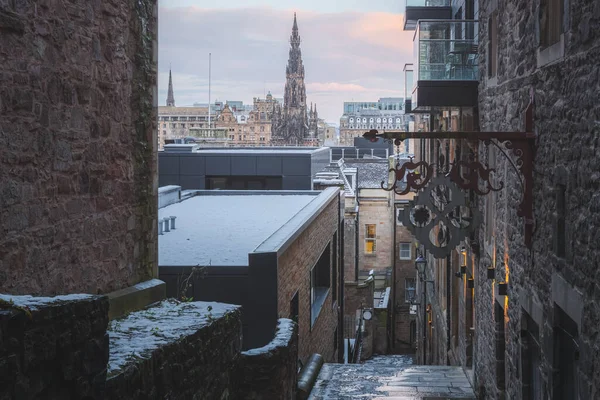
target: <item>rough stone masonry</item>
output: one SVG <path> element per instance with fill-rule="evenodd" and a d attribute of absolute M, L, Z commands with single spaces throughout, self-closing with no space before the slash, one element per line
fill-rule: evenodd
<path fill-rule="evenodd" d="M 116 0 L 64 1 L 49 0 L 27 1 L 10 1 L 0 0 L 0 165 L 0 293 L 46 295 L 77 292 L 104 293 L 140 282 L 156 275 L 156 139 L 156 43 L 157 17 L 156 0 L 125 2 Z"/>
<path fill-rule="evenodd" d="M 496 7 L 480 2 L 480 79 L 479 97 L 481 131 L 520 131 L 524 130 L 522 114 L 533 92 L 535 104 L 534 129 L 537 135 L 535 160 L 533 165 L 534 221 L 533 245 L 531 251 L 524 245 L 523 222 L 516 209 L 522 193 L 516 173 L 503 157 L 497 155 L 497 167 L 508 186 L 497 195 L 495 208 L 496 240 L 495 262 L 497 279 L 508 280 L 508 298 L 495 299 L 491 284 L 476 284 L 476 355 L 475 372 L 480 391 L 489 399 L 498 398 L 517 399 L 530 398 L 528 386 L 535 385 L 535 398 L 562 398 L 566 375 L 573 374 L 579 400 L 600 397 L 600 344 L 597 339 L 600 331 L 600 294 L 598 260 L 600 256 L 600 109 L 598 99 L 600 78 L 600 2 L 589 0 L 565 0 L 560 19 L 563 29 L 558 42 L 546 49 L 540 42 L 544 27 L 544 1 L 498 1 Z M 487 77 L 488 22 L 493 13 L 498 13 L 498 74 L 495 80 Z M 566 320 L 573 320 L 574 341 L 561 342 L 559 326 Z M 574 367 L 565 372 L 559 357 L 576 357 Z M 486 282 L 486 266 L 482 262 L 475 281 Z M 575 342 L 578 350 L 563 354 L 556 351 Z M 537 347 L 538 356 L 528 355 L 532 347 Z M 537 367 L 527 364 L 533 359 L 540 361 Z M 504 341 L 505 349 L 498 345 L 498 340 Z M 528 373 L 538 376 L 532 380 Z"/>

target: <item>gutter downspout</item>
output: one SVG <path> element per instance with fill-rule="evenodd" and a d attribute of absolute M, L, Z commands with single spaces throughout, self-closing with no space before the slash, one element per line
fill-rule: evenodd
<path fill-rule="evenodd" d="M 355 277 L 354 281 L 358 283 L 359 271 L 359 235 L 360 225 L 359 221 L 360 203 L 359 201 L 360 193 L 358 178 L 359 178 L 359 172 L 357 168 L 356 175 L 356 188 L 355 192 L 356 204 L 355 211 L 356 209 L 356 213 L 355 244 Z"/>
<path fill-rule="evenodd" d="M 446 258 L 446 292 L 446 320 L 447 328 L 446 326 L 447 341 L 446 364 L 450 366 L 450 356 L 451 336 L 450 338 L 451 330 L 451 325 L 450 327 L 451 319 L 450 315 L 451 313 L 451 296 L 450 292 L 451 288 L 451 274 L 452 270 L 451 265 L 451 257 L 449 254 Z"/>
<path fill-rule="evenodd" d="M 338 229 L 341 228 L 341 232 L 338 236 L 338 242 L 336 246 L 339 254 L 338 259 L 338 276 L 339 286 L 338 297 L 339 307 L 338 314 L 339 312 L 338 324 L 339 322 L 338 331 L 338 362 L 343 364 L 344 360 L 344 311 L 345 307 L 344 298 L 344 284 L 345 280 L 344 275 L 344 250 L 343 245 L 344 241 L 345 219 L 345 194 L 343 190 L 338 197 L 338 211 L 340 214 L 338 217 Z M 342 209 L 342 201 L 344 201 L 344 206 Z"/>
<path fill-rule="evenodd" d="M 397 214 L 395 201 L 393 201 L 393 229 L 392 227 L 393 234 L 393 238 L 392 242 L 393 246 L 393 250 L 392 255 L 393 255 L 392 266 L 393 266 L 392 273 L 392 311 L 391 326 L 391 348 L 395 350 L 395 333 L 396 311 L 397 313 L 396 305 L 397 307 L 396 298 L 396 289 L 397 267 L 397 259 L 396 236 L 397 226 L 396 216 Z M 393 191 L 392 193 L 392 199 L 394 196 Z"/>

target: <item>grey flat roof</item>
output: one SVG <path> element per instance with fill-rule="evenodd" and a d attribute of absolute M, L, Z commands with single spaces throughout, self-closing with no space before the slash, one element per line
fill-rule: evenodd
<path fill-rule="evenodd" d="M 159 209 L 159 219 L 176 215 L 176 229 L 159 236 L 159 266 L 219 266 L 248 266 L 248 255 L 259 247 L 265 248 L 265 244 L 275 240 L 279 246 L 305 225 L 306 221 L 321 208 L 323 197 L 330 198 L 333 192 L 297 191 L 213 191 L 208 195 L 195 196 L 181 202 Z"/>
<path fill-rule="evenodd" d="M 216 149 L 206 149 L 200 148 L 193 153 L 206 154 L 310 154 L 321 151 L 330 149 L 326 147 L 317 148 L 311 147 L 309 148 L 288 148 L 290 149 L 282 148 L 271 149 L 267 148 L 238 148 Z"/>

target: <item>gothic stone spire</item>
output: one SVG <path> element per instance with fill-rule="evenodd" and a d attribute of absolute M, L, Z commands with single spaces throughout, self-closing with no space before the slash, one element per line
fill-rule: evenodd
<path fill-rule="evenodd" d="M 169 75 L 168 94 L 166 104 L 167 106 L 171 106 L 173 107 L 175 106 L 175 102 L 174 98 L 173 89 L 172 79 L 171 68 L 169 71 Z"/>
<path fill-rule="evenodd" d="M 306 98 L 306 92 L 304 80 L 304 69 L 300 47 L 301 42 L 296 15 L 295 13 L 290 41 L 289 57 L 286 69 L 286 81 L 284 93 L 284 101 L 281 120 L 272 130 L 274 138 L 281 143 L 292 144 L 303 144 L 304 140 L 308 135 L 308 120 Z"/>

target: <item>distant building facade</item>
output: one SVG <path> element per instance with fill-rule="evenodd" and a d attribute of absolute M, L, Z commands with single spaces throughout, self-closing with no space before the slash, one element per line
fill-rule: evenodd
<path fill-rule="evenodd" d="M 158 106 L 159 121 L 158 128 L 158 141 L 159 149 L 163 148 L 166 140 L 173 139 L 178 139 L 193 136 L 192 128 L 208 128 L 208 107 L 192 107 Z M 215 118 L 214 113 L 211 118 Z"/>
<path fill-rule="evenodd" d="M 306 92 L 304 79 L 305 74 L 300 47 L 301 41 L 295 13 L 292 32 L 290 39 L 291 47 L 289 53 L 288 64 L 286 68 L 286 80 L 284 98 L 284 104 L 280 107 L 276 107 L 273 117 L 272 128 L 272 143 L 276 145 L 318 145 L 318 113 L 316 107 L 311 104 L 310 110 L 307 110 Z"/>
<path fill-rule="evenodd" d="M 384 130 L 406 130 L 407 117 L 404 113 L 404 98 L 381 98 L 376 102 L 344 102 L 344 112 L 340 120 L 340 131 L 339 144 L 343 146 L 352 146 L 354 138 L 360 136 L 371 129 Z"/>
<path fill-rule="evenodd" d="M 216 127 L 227 129 L 228 133 L 228 142 L 230 146 L 266 146 L 271 143 L 272 121 L 273 112 L 279 103 L 274 99 L 271 93 L 268 93 L 265 99 L 254 98 L 252 108 L 249 112 L 245 106 L 231 102 L 226 103 L 216 122 Z"/>

